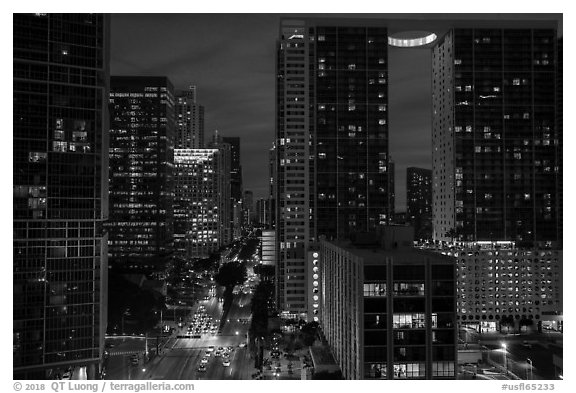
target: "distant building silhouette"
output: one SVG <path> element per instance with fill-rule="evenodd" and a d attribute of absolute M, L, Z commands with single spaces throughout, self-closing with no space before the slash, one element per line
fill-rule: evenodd
<path fill-rule="evenodd" d="M 237 210 L 241 208 L 241 204 L 243 191 L 241 157 L 240 138 L 238 137 L 222 137 L 222 141 L 230 146 L 231 161 L 230 168 L 230 195 L 231 199 L 230 204 L 230 218 L 232 225 L 233 237 L 237 239 L 240 235 L 242 226 L 241 222 L 242 220 L 238 218 L 238 214 Z"/>
<path fill-rule="evenodd" d="M 232 177 L 235 173 L 232 169 L 234 164 L 234 157 L 232 145 L 226 142 L 215 129 L 212 139 L 207 145 L 207 148 L 218 149 L 219 153 L 219 161 L 216 169 L 219 183 L 218 188 L 218 193 L 219 219 L 223 225 L 220 231 L 220 246 L 228 244 L 232 241 L 234 232 L 233 207 L 234 199 L 231 195 L 233 186 Z"/>
<path fill-rule="evenodd" d="M 406 182 L 407 190 L 406 194 L 407 204 L 407 218 L 410 224 L 414 225 L 415 237 L 416 240 L 432 238 L 432 171 L 428 169 L 409 167 L 407 170 L 407 178 Z"/>
<path fill-rule="evenodd" d="M 231 170 L 230 174 L 231 188 L 231 197 L 236 201 L 240 201 L 242 198 L 243 189 L 242 176 L 240 137 L 222 137 L 222 142 L 226 143 L 230 145 L 231 155 Z"/>
<path fill-rule="evenodd" d="M 196 102 L 196 86 L 190 86 L 189 91 L 179 92 L 176 94 L 175 109 L 176 135 L 175 144 L 175 148 L 186 149 L 196 149 L 205 147 L 205 134 L 204 111 L 204 107 Z"/>
<path fill-rule="evenodd" d="M 244 223 L 244 227 L 249 227 L 252 223 L 252 222 L 256 215 L 255 212 L 255 208 L 253 196 L 253 192 L 249 190 L 245 190 L 243 196 L 243 205 Z"/>

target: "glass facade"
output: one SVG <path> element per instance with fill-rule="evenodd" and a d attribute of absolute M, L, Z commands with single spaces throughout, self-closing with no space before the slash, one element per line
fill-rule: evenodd
<path fill-rule="evenodd" d="M 448 263 L 441 264 L 427 263 L 404 263 L 400 261 L 396 263 L 380 266 L 380 270 L 375 266 L 364 265 L 364 379 L 455 379 L 456 341 L 455 265 Z M 374 288 L 385 288 L 386 284 L 392 288 L 392 293 L 382 295 L 389 297 L 375 298 Z M 390 269 L 387 276 L 383 268 Z M 393 341 L 389 341 L 388 331 Z M 431 350 L 431 357 L 427 353 Z"/>
<path fill-rule="evenodd" d="M 128 77 L 112 76 L 109 106 L 110 104 L 110 167 L 109 176 L 110 198 L 110 219 L 107 225 L 109 236 L 109 255 L 112 262 L 127 268 L 140 267 L 148 262 L 162 262 L 172 252 L 173 242 L 173 218 L 174 106 L 173 86 L 166 77 Z"/>
<path fill-rule="evenodd" d="M 388 182 L 388 62 L 387 29 L 378 27 L 351 27 L 345 26 L 333 27 L 317 26 L 315 34 L 314 55 L 311 59 L 310 69 L 314 76 L 313 83 L 315 94 L 315 130 L 314 141 L 316 158 L 314 171 L 315 191 L 313 210 L 315 214 L 314 234 L 337 238 L 347 238 L 351 233 L 374 230 L 378 225 L 389 223 L 390 217 Z"/>
<path fill-rule="evenodd" d="M 536 241 L 557 241 L 559 232 L 558 201 L 558 184 L 561 163 L 559 159 L 559 131 L 556 125 L 556 31 L 552 29 L 499 29 L 453 29 L 434 51 L 433 61 L 434 67 L 434 115 L 437 120 L 449 116 L 444 124 L 436 120 L 434 131 L 434 147 L 435 179 L 454 181 L 453 201 L 446 196 L 434 200 L 435 217 L 445 230 L 455 229 L 457 238 L 468 241 L 485 240 L 510 240 L 529 243 Z M 453 160 L 453 166 L 443 166 L 441 154 Z M 453 149 L 443 150 L 446 138 L 452 139 Z M 438 240 L 450 237 L 441 232 L 435 235 Z M 450 211 L 443 221 L 442 211 L 447 206 Z"/>
<path fill-rule="evenodd" d="M 277 174 L 276 183 L 278 254 L 278 287 L 279 303 L 284 309 L 297 312 L 306 312 L 308 308 L 305 275 L 297 273 L 305 268 L 305 256 L 310 242 L 322 235 L 332 238 L 345 238 L 354 232 L 375 230 L 379 225 L 390 223 L 391 217 L 389 185 L 388 122 L 388 39 L 386 27 L 360 26 L 347 21 L 310 19 L 282 21 L 277 51 L 277 132 L 275 144 L 277 151 Z"/>
<path fill-rule="evenodd" d="M 106 309 L 107 239 L 101 228 L 107 213 L 107 101 L 109 19 L 102 14 L 14 14 L 14 59 L 13 90 L 14 100 L 13 159 L 13 366 L 15 379 L 38 379 L 53 378 L 71 366 L 86 367 L 88 378 L 95 378 L 103 350 Z"/>

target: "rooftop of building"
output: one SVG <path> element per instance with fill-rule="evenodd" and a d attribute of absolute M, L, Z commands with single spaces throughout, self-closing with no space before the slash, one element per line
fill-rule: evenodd
<path fill-rule="evenodd" d="M 385 248 L 379 243 L 370 243 L 366 240 L 359 245 L 358 243 L 350 240 L 340 240 L 332 241 L 322 240 L 326 243 L 331 244 L 357 257 L 361 257 L 365 265 L 371 265 L 380 264 L 388 258 L 393 258 L 394 263 L 411 264 L 421 264 L 427 261 L 432 261 L 435 263 L 440 263 L 453 264 L 455 261 L 454 257 L 447 256 L 437 252 L 409 247 L 404 246 L 395 248 L 393 247 Z"/>

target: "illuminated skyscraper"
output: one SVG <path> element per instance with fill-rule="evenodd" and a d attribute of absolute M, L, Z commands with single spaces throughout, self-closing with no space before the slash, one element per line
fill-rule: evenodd
<path fill-rule="evenodd" d="M 229 169 L 225 164 L 225 153 L 218 149 L 175 149 L 175 193 L 174 216 L 175 234 L 175 251 L 189 258 L 205 258 L 229 242 L 229 223 L 227 219 L 228 215 L 225 209 L 229 200 L 226 195 L 224 188 L 229 187 L 226 174 Z"/>
<path fill-rule="evenodd" d="M 562 129 L 558 123 L 557 88 L 558 67 L 557 36 L 558 21 L 552 16 L 549 20 L 472 22 L 452 28 L 439 38 L 432 51 L 433 79 L 433 239 L 444 241 L 458 240 L 458 244 L 443 252 L 458 258 L 458 299 L 459 323 L 483 331 L 501 329 L 508 326 L 517 332 L 527 326 L 540 329 L 545 321 L 562 326 L 562 284 L 561 217 L 561 151 Z M 509 280 L 502 280 L 507 270 Z"/>
<path fill-rule="evenodd" d="M 111 81 L 110 104 L 111 119 L 110 130 L 110 219 L 107 225 L 109 233 L 109 255 L 112 263 L 125 268 L 136 268 L 141 269 L 145 266 L 162 265 L 171 253 L 173 245 L 173 225 L 174 107 L 173 87 L 167 77 L 112 76 Z"/>
<path fill-rule="evenodd" d="M 179 92 L 176 96 L 175 114 L 176 128 L 175 148 L 184 149 L 196 149 L 205 147 L 204 113 L 204 107 L 196 102 L 196 86 L 190 86 L 189 90 L 184 92 Z"/>
<path fill-rule="evenodd" d="M 107 173 L 108 169 L 108 115 L 107 110 L 109 67 L 109 17 L 99 14 L 14 14 L 13 134 L 13 374 L 15 379 L 53 379 L 71 367 L 75 367 L 74 378 L 85 372 L 89 379 L 97 378 L 104 349 L 105 330 L 107 323 L 107 237 L 102 229 L 108 213 Z"/>
<path fill-rule="evenodd" d="M 293 316 L 309 312 L 311 307 L 305 271 L 310 244 L 321 234 L 331 238 L 346 238 L 352 233 L 372 230 L 390 221 L 388 163 L 388 38 L 386 26 L 378 20 L 305 19 L 297 20 L 286 19 L 281 22 L 279 40 L 277 46 L 277 112 L 276 121 L 277 177 L 276 181 L 278 261 L 279 266 L 278 289 L 280 307 Z"/>
<path fill-rule="evenodd" d="M 559 158 L 559 130 L 556 124 L 556 104 L 557 44 L 556 21 L 515 22 L 514 28 L 506 28 L 506 24 L 495 22 L 488 28 L 451 28 L 433 47 L 433 199 L 434 240 L 459 239 L 469 241 L 509 240 L 529 244 L 536 242 L 558 240 L 560 220 L 558 216 L 560 163 Z"/>

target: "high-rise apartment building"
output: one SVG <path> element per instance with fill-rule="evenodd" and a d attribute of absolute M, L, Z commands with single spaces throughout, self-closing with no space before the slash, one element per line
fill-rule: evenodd
<path fill-rule="evenodd" d="M 73 378 L 97 379 L 104 348 L 104 340 L 107 321 L 107 236 L 102 229 L 108 213 L 107 173 L 108 169 L 108 116 L 107 112 L 109 65 L 109 18 L 101 14 L 14 14 L 13 127 L 13 379 L 53 379 L 73 367 Z"/>
<path fill-rule="evenodd" d="M 175 171 L 174 231 L 175 251 L 182 256 L 189 258 L 204 258 L 216 251 L 222 246 L 229 243 L 229 225 L 226 207 L 229 201 L 226 197 L 227 176 L 224 153 L 218 149 L 175 149 L 174 153 Z"/>
<path fill-rule="evenodd" d="M 563 239 L 563 38 L 560 37 L 557 44 L 557 62 L 556 85 L 556 126 L 558 130 L 558 134 L 559 144 L 557 152 L 558 152 L 558 159 L 559 171 L 557 179 L 558 181 L 558 202 L 557 207 L 558 211 L 557 215 L 559 220 L 558 225 L 558 240 L 562 245 Z"/>
<path fill-rule="evenodd" d="M 561 67 L 557 50 L 557 20 L 472 22 L 451 27 L 436 43 L 432 52 L 433 76 L 433 236 L 435 240 L 458 241 L 441 252 L 456 256 L 458 261 L 458 323 L 483 331 L 513 329 L 541 328 L 543 323 L 551 323 L 562 329 L 562 253 L 561 249 L 562 173 L 561 147 L 562 135 L 561 121 L 558 116 L 558 87 L 556 83 Z"/>
<path fill-rule="evenodd" d="M 279 306 L 289 314 L 304 314 L 308 312 L 309 295 L 305 272 L 309 246 L 320 234 L 331 238 L 346 237 L 352 233 L 371 230 L 390 221 L 388 163 L 388 30 L 380 20 L 306 19 L 283 19 L 280 28 L 280 37 L 277 44 L 277 96 L 276 137 L 277 165 L 276 192 L 277 214 L 276 218 L 279 272 L 278 282 Z"/>
<path fill-rule="evenodd" d="M 277 170 L 276 163 L 277 165 L 276 156 L 276 147 L 274 143 L 272 147 L 269 151 L 269 192 L 268 196 L 269 202 L 269 210 L 270 228 L 275 228 L 276 224 L 276 193 L 275 189 L 276 185 Z"/>
<path fill-rule="evenodd" d="M 561 250 L 541 248 L 519 248 L 512 242 L 498 242 L 496 248 L 492 242 L 479 242 L 467 243 L 463 242 L 446 249 L 442 253 L 457 259 L 457 294 L 458 324 L 483 332 L 499 331 L 513 333 L 524 331 L 541 331 L 543 327 L 551 327 L 556 330 L 563 330 L 563 316 L 562 279 L 563 273 L 562 260 L 563 254 Z"/>
<path fill-rule="evenodd" d="M 388 187 L 389 193 L 388 191 L 390 213 L 389 222 L 392 223 L 395 217 L 396 202 L 395 193 L 395 164 L 391 156 L 388 163 L 388 180 L 389 184 Z"/>
<path fill-rule="evenodd" d="M 174 197 L 173 180 L 174 158 L 174 105 L 173 86 L 167 77 L 112 76 L 110 94 L 110 170 L 109 174 L 110 198 L 110 217 L 107 227 L 109 234 L 109 255 L 111 263 L 123 268 L 132 268 L 143 269 L 164 263 L 173 250 L 173 201 Z"/>
<path fill-rule="evenodd" d="M 354 242 L 330 241 L 322 240 L 315 256 L 318 280 L 313 283 L 319 290 L 319 312 L 322 330 L 345 379 L 456 379 L 456 271 L 454 258 L 406 247 L 412 243 L 412 238 L 404 242 L 397 242 L 403 237 L 394 235 L 394 242 L 382 241 L 376 237 L 371 242 L 368 234 L 358 235 Z"/>
<path fill-rule="evenodd" d="M 526 21 L 507 24 L 499 22 L 477 28 L 472 21 L 468 27 L 452 28 L 439 39 L 432 52 L 433 124 L 433 204 L 434 240 L 447 240 L 455 238 L 467 241 L 488 240 L 508 240 L 529 244 L 536 242 L 558 240 L 560 219 L 558 215 L 560 131 L 556 123 L 557 21 Z"/>
<path fill-rule="evenodd" d="M 406 182 L 407 190 L 406 196 L 407 202 L 407 217 L 409 222 L 414 226 L 415 240 L 427 240 L 432 238 L 432 171 L 428 169 L 409 167 L 407 170 L 407 178 Z"/>
<path fill-rule="evenodd" d="M 176 133 L 175 140 L 175 148 L 184 149 L 196 149 L 205 147 L 204 107 L 196 102 L 196 86 L 190 86 L 188 91 L 180 92 L 176 95 L 175 108 Z"/>

